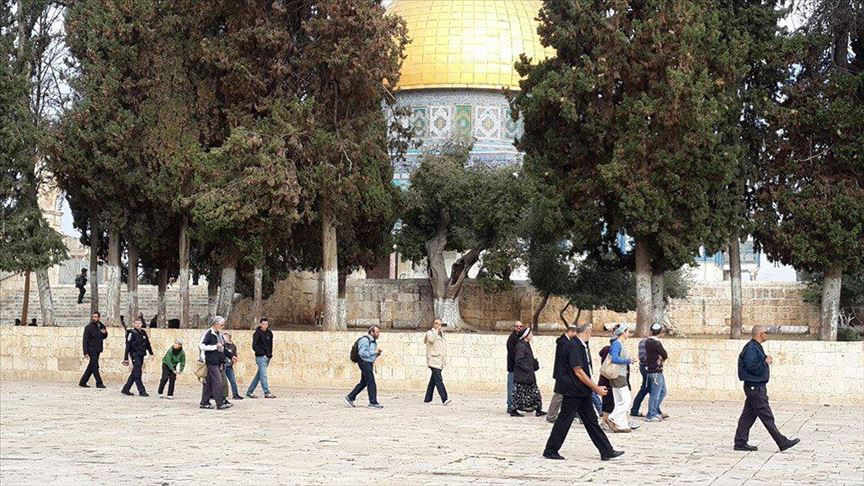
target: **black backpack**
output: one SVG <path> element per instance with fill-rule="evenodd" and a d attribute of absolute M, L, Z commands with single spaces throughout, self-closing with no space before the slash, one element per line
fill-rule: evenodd
<path fill-rule="evenodd" d="M 359 341 L 367 336 L 362 336 L 356 340 L 351 349 L 350 354 L 350 360 L 355 363 L 360 363 L 361 359 L 359 355 Z"/>

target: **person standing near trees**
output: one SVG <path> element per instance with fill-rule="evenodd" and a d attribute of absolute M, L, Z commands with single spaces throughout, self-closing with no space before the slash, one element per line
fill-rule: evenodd
<path fill-rule="evenodd" d="M 176 378 L 178 374 L 182 372 L 185 366 L 185 353 L 183 349 L 183 344 L 182 340 L 177 338 L 171 348 L 168 349 L 162 361 L 162 373 L 158 389 L 158 395 L 162 399 L 165 386 L 168 382 L 167 399 L 173 399 Z M 144 320 L 139 318 L 142 322 Z"/>
<path fill-rule="evenodd" d="M 508 336 L 507 345 L 507 370 L 508 374 L 507 379 L 507 411 L 510 415 L 516 417 L 523 415 L 513 407 L 514 380 L 515 358 L 515 351 L 516 345 L 524 328 L 523 322 L 517 320 L 514 324 L 514 331 Z"/>
<path fill-rule="evenodd" d="M 133 324 L 133 329 L 126 334 L 126 344 L 123 365 L 128 367 L 130 363 L 130 358 L 133 367 L 128 379 L 121 391 L 122 394 L 129 396 L 133 395 L 131 391 L 132 384 L 135 384 L 140 396 L 145 397 L 149 396 L 146 392 L 142 379 L 143 367 L 143 361 L 149 352 L 150 357 L 154 354 L 148 337 L 146 332 L 143 328 L 143 321 L 136 318 Z"/>
<path fill-rule="evenodd" d="M 513 396 L 513 406 L 514 410 L 533 411 L 538 418 L 547 414 L 542 409 L 542 398 L 536 380 L 536 372 L 539 368 L 539 362 L 534 356 L 530 343 L 533 337 L 531 329 L 527 327 L 523 330 L 516 345 L 514 375 L 515 388 Z"/>
<path fill-rule="evenodd" d="M 82 304 L 84 295 L 85 295 L 87 282 L 88 282 L 87 275 L 87 269 L 81 269 L 81 273 L 75 278 L 75 286 L 79 291 L 77 302 L 78 304 Z"/>
<path fill-rule="evenodd" d="M 433 393 L 436 388 L 444 405 L 448 405 L 450 402 L 446 389 L 443 382 L 442 371 L 446 361 L 446 348 L 441 319 L 435 319 L 431 329 L 424 335 L 424 342 L 426 346 L 426 353 L 427 365 L 431 372 L 431 374 L 424 401 L 426 403 L 431 403 L 433 398 Z"/>
<path fill-rule="evenodd" d="M 615 326 L 612 339 L 608 358 L 618 368 L 618 377 L 609 380 L 614 398 L 615 407 L 609 418 L 609 424 L 613 432 L 629 433 L 634 427 L 628 420 L 628 416 L 631 406 L 631 397 L 628 374 L 631 361 L 622 342 L 631 335 L 627 323 L 622 323 Z"/>
<path fill-rule="evenodd" d="M 380 335 L 380 328 L 377 326 L 371 326 L 366 335 L 360 337 L 354 344 L 351 351 L 351 360 L 357 364 L 361 372 L 361 380 L 348 395 L 344 397 L 345 403 L 350 407 L 355 407 L 354 401 L 356 400 L 358 394 L 366 388 L 369 400 L 369 408 L 378 409 L 384 408 L 378 403 L 377 396 L 377 387 L 374 374 L 374 361 L 382 354 L 382 350 L 378 348 L 377 341 Z"/>
<path fill-rule="evenodd" d="M 560 361 L 563 353 L 566 348 L 569 341 L 575 337 L 575 333 L 576 325 L 568 325 L 566 331 L 556 339 L 556 351 L 553 366 L 553 380 L 557 380 Z M 557 392 L 554 392 L 549 404 L 546 419 L 548 423 L 554 423 L 557 419 L 563 399 L 563 395 Z"/>
<path fill-rule="evenodd" d="M 646 342 L 645 347 L 647 367 L 647 378 L 649 386 L 649 406 L 646 418 L 646 422 L 657 422 L 670 417 L 661 411 L 661 404 L 667 393 L 665 378 L 663 371 L 663 363 L 668 359 L 668 355 L 662 343 L 657 337 L 662 332 L 662 326 L 658 323 L 654 323 L 651 328 L 651 335 Z"/>
<path fill-rule="evenodd" d="M 768 332 L 764 326 L 754 326 L 752 330 L 752 339 L 746 343 L 738 358 L 738 374 L 739 380 L 744 382 L 744 391 L 746 398 L 742 412 L 737 425 L 734 442 L 734 450 L 741 451 L 756 451 L 757 447 L 748 444 L 750 430 L 757 418 L 759 418 L 781 451 L 787 450 L 800 442 L 800 438 L 789 439 L 777 429 L 772 411 L 767 397 L 767 383 L 770 377 L 770 366 L 773 362 L 772 357 L 765 354 L 762 344 L 767 340 Z"/>
<path fill-rule="evenodd" d="M 226 361 L 225 362 L 225 377 L 230 385 L 232 395 L 232 399 L 239 400 L 244 399 L 239 394 L 235 375 L 233 365 L 239 360 L 236 345 L 233 343 L 231 334 L 227 332 L 223 333 L 225 342 L 224 349 Z"/>
<path fill-rule="evenodd" d="M 269 327 L 269 321 L 267 317 L 261 317 L 259 325 L 253 335 L 252 346 L 254 352 L 257 369 L 256 374 L 251 381 L 246 393 L 246 397 L 254 399 L 255 397 L 254 392 L 260 380 L 262 389 L 264 393 L 264 398 L 277 398 L 270 392 L 267 372 L 273 353 L 273 334 Z"/>
<path fill-rule="evenodd" d="M 213 316 L 211 327 L 203 335 L 199 344 L 200 360 L 205 364 L 207 373 L 202 386 L 202 397 L 200 403 L 200 409 L 212 409 L 211 399 L 215 401 L 217 410 L 227 409 L 234 405 L 225 402 L 223 395 L 223 388 L 222 377 L 225 357 L 224 350 L 224 340 L 221 332 L 225 324 L 225 319 L 220 316 Z"/>
<path fill-rule="evenodd" d="M 106 388 L 102 380 L 99 370 L 99 357 L 103 350 L 103 341 L 107 338 L 108 334 L 106 326 L 101 321 L 101 314 L 97 311 L 92 314 L 90 323 L 84 328 L 83 337 L 83 355 L 89 359 L 87 367 L 79 382 L 79 386 L 86 388 L 91 375 L 95 378 L 96 388 Z"/>

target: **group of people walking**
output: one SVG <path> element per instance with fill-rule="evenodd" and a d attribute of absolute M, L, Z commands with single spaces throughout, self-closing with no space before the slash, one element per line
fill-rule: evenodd
<path fill-rule="evenodd" d="M 201 409 L 214 409 L 224 409 L 233 406 L 228 400 L 229 384 L 232 399 L 241 401 L 244 397 L 240 395 L 233 366 L 239 361 L 238 351 L 229 333 L 224 331 L 225 319 L 217 315 L 198 343 L 199 355 L 196 375 L 202 383 Z M 123 366 L 133 366 L 129 376 L 121 391 L 123 395 L 133 396 L 131 389 L 135 384 L 140 397 L 149 397 L 142 379 L 145 358 L 155 356 L 141 317 L 134 320 L 132 329 L 126 329 Z M 80 387 L 89 388 L 88 383 L 93 376 L 96 388 L 106 388 L 99 371 L 99 358 L 104 349 L 103 342 L 108 336 L 108 330 L 101 320 L 101 315 L 98 311 L 93 313 L 83 333 L 83 354 L 88 360 L 88 364 L 79 382 Z M 273 354 L 273 335 L 267 318 L 262 318 L 253 336 L 252 348 L 255 355 L 257 371 L 246 391 L 246 398 L 256 398 L 255 391 L 260 383 L 265 398 L 277 398 L 269 389 L 267 369 Z M 186 366 L 186 356 L 182 340 L 178 338 L 166 351 L 162 359 L 158 395 L 171 400 L 174 395 L 176 379 Z M 167 384 L 167 396 L 163 394 Z"/>
<path fill-rule="evenodd" d="M 605 432 L 628 433 L 640 426 L 633 418 L 641 417 L 647 422 L 661 422 L 670 417 L 660 408 L 667 393 L 664 369 L 668 354 L 659 338 L 663 328 L 658 324 L 651 326 L 651 335 L 641 340 L 638 346 L 638 364 L 642 382 L 635 399 L 631 399 L 630 369 L 633 363 L 624 344 L 631 334 L 629 325 L 622 323 L 613 328 L 609 344 L 598 351 L 601 367 L 596 372 L 590 348 L 592 324 L 570 325 L 557 340 L 552 373 L 555 385 L 548 412 L 544 411 L 536 376 L 541 364 L 531 348 L 532 330 L 517 321 L 507 341 L 507 414 L 522 417 L 522 412 L 532 412 L 554 424 L 543 452 L 547 459 L 564 459 L 559 452 L 575 419 L 581 423 L 604 462 L 625 453 L 614 449 Z M 756 447 L 748 445 L 749 431 L 758 417 L 782 451 L 798 444 L 799 439 L 789 439 L 778 431 L 766 396 L 772 358 L 765 354 L 762 345 L 769 334 L 764 326 L 753 326 L 752 336 L 738 357 L 738 377 L 743 382 L 746 399 L 734 439 L 734 450 L 755 451 Z M 233 368 L 239 358 L 230 334 L 224 331 L 225 320 L 217 315 L 200 339 L 197 375 L 202 383 L 201 409 L 225 409 L 233 406 L 228 400 L 229 383 L 233 399 L 244 399 L 239 393 Z M 384 408 L 378 401 L 374 365 L 383 352 L 378 346 L 381 328 L 372 325 L 352 346 L 350 358 L 360 369 L 360 381 L 343 399 L 352 408 L 360 393 L 366 390 L 371 410 Z M 432 403 L 436 389 L 443 405 L 451 404 L 441 373 L 447 362 L 445 337 L 442 320 L 436 319 L 423 337 L 430 376 L 423 402 Z M 147 355 L 153 356 L 152 347 L 140 317 L 127 332 L 123 365 L 132 365 L 132 370 L 121 392 L 130 396 L 133 383 L 141 396 L 148 396 L 142 382 L 143 361 Z M 256 398 L 254 393 L 260 383 L 265 398 L 275 398 L 268 387 L 267 370 L 273 355 L 273 337 L 267 318 L 262 318 L 253 335 L 253 347 L 257 371 L 246 392 L 246 398 Z M 95 311 L 83 334 L 83 352 L 90 361 L 78 385 L 86 388 L 92 375 L 98 388 L 105 388 L 99 370 L 99 359 L 108 331 Z M 182 339 L 177 339 L 164 355 L 159 390 L 160 397 L 168 384 L 167 398 L 173 398 L 176 376 L 184 370 L 186 362 Z M 639 413 L 646 396 L 648 400 L 647 415 Z"/>

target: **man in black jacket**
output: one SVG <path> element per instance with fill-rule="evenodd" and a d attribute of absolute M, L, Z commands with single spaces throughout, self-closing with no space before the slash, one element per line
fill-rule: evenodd
<path fill-rule="evenodd" d="M 87 269 L 81 269 L 81 273 L 75 278 L 75 287 L 78 288 L 79 292 L 77 303 L 82 304 L 85 293 L 85 289 L 87 282 Z"/>
<path fill-rule="evenodd" d="M 149 352 L 151 358 L 154 354 L 149 339 L 145 330 L 143 330 L 143 320 L 136 318 L 133 324 L 133 329 L 126 333 L 126 344 L 123 365 L 127 367 L 130 363 L 130 358 L 133 367 L 128 379 L 121 391 L 124 395 L 131 396 L 131 388 L 133 383 L 135 384 L 140 396 L 145 397 L 149 396 L 146 391 L 142 381 L 143 361 Z"/>
<path fill-rule="evenodd" d="M 559 451 L 577 414 L 593 443 L 601 455 L 601 460 L 606 461 L 624 454 L 615 450 L 598 424 L 597 417 L 592 401 L 592 391 L 600 396 L 605 396 L 608 392 L 606 388 L 596 385 L 591 378 L 592 363 L 588 343 L 591 333 L 591 323 L 580 325 L 575 330 L 577 337 L 566 342 L 566 346 L 562 351 L 554 391 L 564 396 L 558 417 L 553 427 L 543 453 L 544 458 L 564 460 Z"/>
<path fill-rule="evenodd" d="M 106 388 L 99 372 L 99 357 L 103 350 L 103 342 L 108 335 L 106 326 L 101 321 L 101 315 L 98 311 L 91 314 L 91 321 L 84 328 L 82 341 L 83 347 L 83 355 L 90 360 L 84 373 L 79 381 L 79 386 L 86 388 L 90 386 L 87 383 L 92 375 L 95 379 L 97 388 Z"/>
<path fill-rule="evenodd" d="M 568 326 L 567 330 L 556 340 L 556 352 L 553 367 L 553 380 L 558 379 L 558 371 L 561 357 L 568 341 L 575 337 L 575 326 Z M 554 423 L 557 419 L 564 396 L 556 392 L 553 395 L 549 404 L 546 420 L 550 423 Z"/>
<path fill-rule="evenodd" d="M 515 358 L 515 351 L 516 343 L 520 340 L 520 335 L 524 328 L 522 321 L 516 321 L 514 325 L 514 331 L 508 336 L 507 345 L 507 369 L 508 373 L 507 382 L 507 412 L 512 416 L 519 417 L 524 416 L 512 406 L 512 400 L 515 384 L 514 380 Z"/>
<path fill-rule="evenodd" d="M 224 339 L 221 333 L 226 321 L 220 316 L 215 316 L 212 320 L 212 325 L 204 334 L 199 344 L 199 349 L 202 355 L 200 359 L 205 363 L 207 370 L 207 376 L 203 383 L 200 408 L 209 409 L 213 408 L 209 401 L 213 399 L 216 403 L 216 408 L 221 410 L 233 406 L 223 398 L 223 385 L 222 378 L 225 358 L 224 347 Z"/>
<path fill-rule="evenodd" d="M 762 345 L 767 339 L 767 329 L 763 326 L 754 326 L 752 330 L 752 338 L 744 347 L 738 358 L 738 379 L 744 382 L 745 403 L 737 426 L 734 443 L 734 449 L 740 451 L 756 451 L 757 447 L 748 444 L 750 430 L 758 417 L 782 452 L 801 442 L 798 438 L 790 440 L 777 429 L 767 395 L 767 383 L 770 377 L 770 369 L 773 359 L 765 353 Z"/>
<path fill-rule="evenodd" d="M 264 398 L 276 398 L 276 396 L 270 392 L 267 374 L 267 370 L 273 353 L 273 334 L 269 327 L 269 322 L 266 317 L 262 317 L 258 326 L 253 335 L 252 345 L 255 356 L 257 368 L 257 372 L 250 383 L 246 393 L 246 397 L 251 398 L 258 398 L 253 394 L 260 381 L 264 394 Z"/>

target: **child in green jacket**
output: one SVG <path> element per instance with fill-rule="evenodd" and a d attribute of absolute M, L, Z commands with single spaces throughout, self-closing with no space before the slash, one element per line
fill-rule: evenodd
<path fill-rule="evenodd" d="M 172 347 L 168 349 L 162 361 L 162 373 L 158 389 L 159 398 L 163 398 L 163 392 L 166 382 L 168 383 L 167 399 L 173 399 L 174 388 L 177 374 L 183 371 L 185 364 L 185 353 L 183 349 L 183 343 L 181 339 L 176 339 Z"/>

